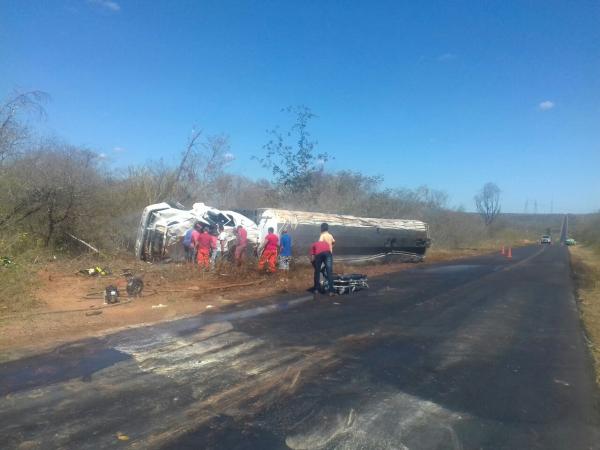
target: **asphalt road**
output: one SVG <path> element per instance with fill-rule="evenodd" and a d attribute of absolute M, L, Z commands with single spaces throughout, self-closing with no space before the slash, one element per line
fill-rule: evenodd
<path fill-rule="evenodd" d="M 574 299 L 566 248 L 554 245 L 514 249 L 512 261 L 498 254 L 439 265 L 420 265 L 411 270 L 373 280 L 369 291 L 333 299 L 283 298 L 267 300 L 255 309 L 211 314 L 123 332 L 62 347 L 50 353 L 0 365 L 0 448 L 89 449 L 107 448 L 308 449 L 600 449 L 598 394 Z"/>

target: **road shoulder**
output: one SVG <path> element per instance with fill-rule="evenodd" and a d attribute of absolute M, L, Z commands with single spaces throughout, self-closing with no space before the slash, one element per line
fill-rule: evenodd
<path fill-rule="evenodd" d="M 576 287 L 576 295 L 580 313 L 584 327 L 587 344 L 593 357 L 596 375 L 596 381 L 600 386 L 600 255 L 592 250 L 584 247 L 579 246 L 570 248 L 571 262 L 572 272 Z"/>

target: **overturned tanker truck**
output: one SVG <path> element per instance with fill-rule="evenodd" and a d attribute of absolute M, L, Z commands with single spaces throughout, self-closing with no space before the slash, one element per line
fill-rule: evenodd
<path fill-rule="evenodd" d="M 160 203 L 147 206 L 143 211 L 137 233 L 135 248 L 136 257 L 146 261 L 181 261 L 185 259 L 182 240 L 187 230 L 193 227 L 196 222 L 209 226 L 222 224 L 228 236 L 228 248 L 231 248 L 235 240 L 234 229 L 241 224 L 247 231 L 249 243 L 254 245 L 258 240 L 258 229 L 256 223 L 236 211 L 220 210 L 208 206 L 203 203 L 195 203 L 190 211 L 173 207 L 167 203 Z"/>
<path fill-rule="evenodd" d="M 383 261 L 421 261 L 431 242 L 427 223 L 415 220 L 366 218 L 346 215 L 285 210 L 281 209 L 265 209 L 232 211 L 215 209 L 200 203 L 195 203 L 190 211 L 171 207 L 167 202 L 146 207 L 142 214 L 136 242 L 136 257 L 148 261 L 176 261 L 185 259 L 181 242 L 184 234 L 196 221 L 209 225 L 223 225 L 228 237 L 228 249 L 231 250 L 235 244 L 234 228 L 241 224 L 248 232 L 249 252 L 258 247 L 271 226 L 279 234 L 285 229 L 292 238 L 294 255 L 299 263 L 303 260 L 308 261 L 308 248 L 319 236 L 321 223 L 326 222 L 336 241 L 334 252 L 336 261 L 352 263 Z"/>

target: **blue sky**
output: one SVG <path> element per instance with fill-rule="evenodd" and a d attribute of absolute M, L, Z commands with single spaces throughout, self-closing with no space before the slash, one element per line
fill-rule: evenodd
<path fill-rule="evenodd" d="M 61 136 L 73 144 L 84 145 L 106 155 L 116 167 L 161 158 L 175 160 L 193 127 L 229 135 L 235 159 L 229 170 L 253 177 L 269 176 L 252 158 L 267 140 L 266 129 L 287 122 L 281 107 L 306 104 L 319 116 L 310 128 L 321 149 L 336 157 L 328 166 L 331 170 L 348 169 L 385 177 L 385 187 L 416 187 L 423 184 L 448 192 L 451 205 L 473 209 L 473 195 L 487 181 L 495 181 L 502 189 L 504 211 L 521 212 L 536 199 L 539 211 L 589 212 L 600 209 L 600 6 L 597 1 L 450 1 L 428 2 L 390 1 L 144 1 L 114 0 L 16 1 L 0 0 L 0 97 L 16 89 L 41 89 L 52 95 L 46 122 L 37 125 L 43 132 Z"/>

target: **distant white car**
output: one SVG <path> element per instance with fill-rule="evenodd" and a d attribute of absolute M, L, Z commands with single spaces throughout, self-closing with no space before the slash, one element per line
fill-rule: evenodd
<path fill-rule="evenodd" d="M 551 236 L 547 235 L 543 235 L 540 240 L 540 243 L 543 244 L 551 244 L 552 242 Z"/>

